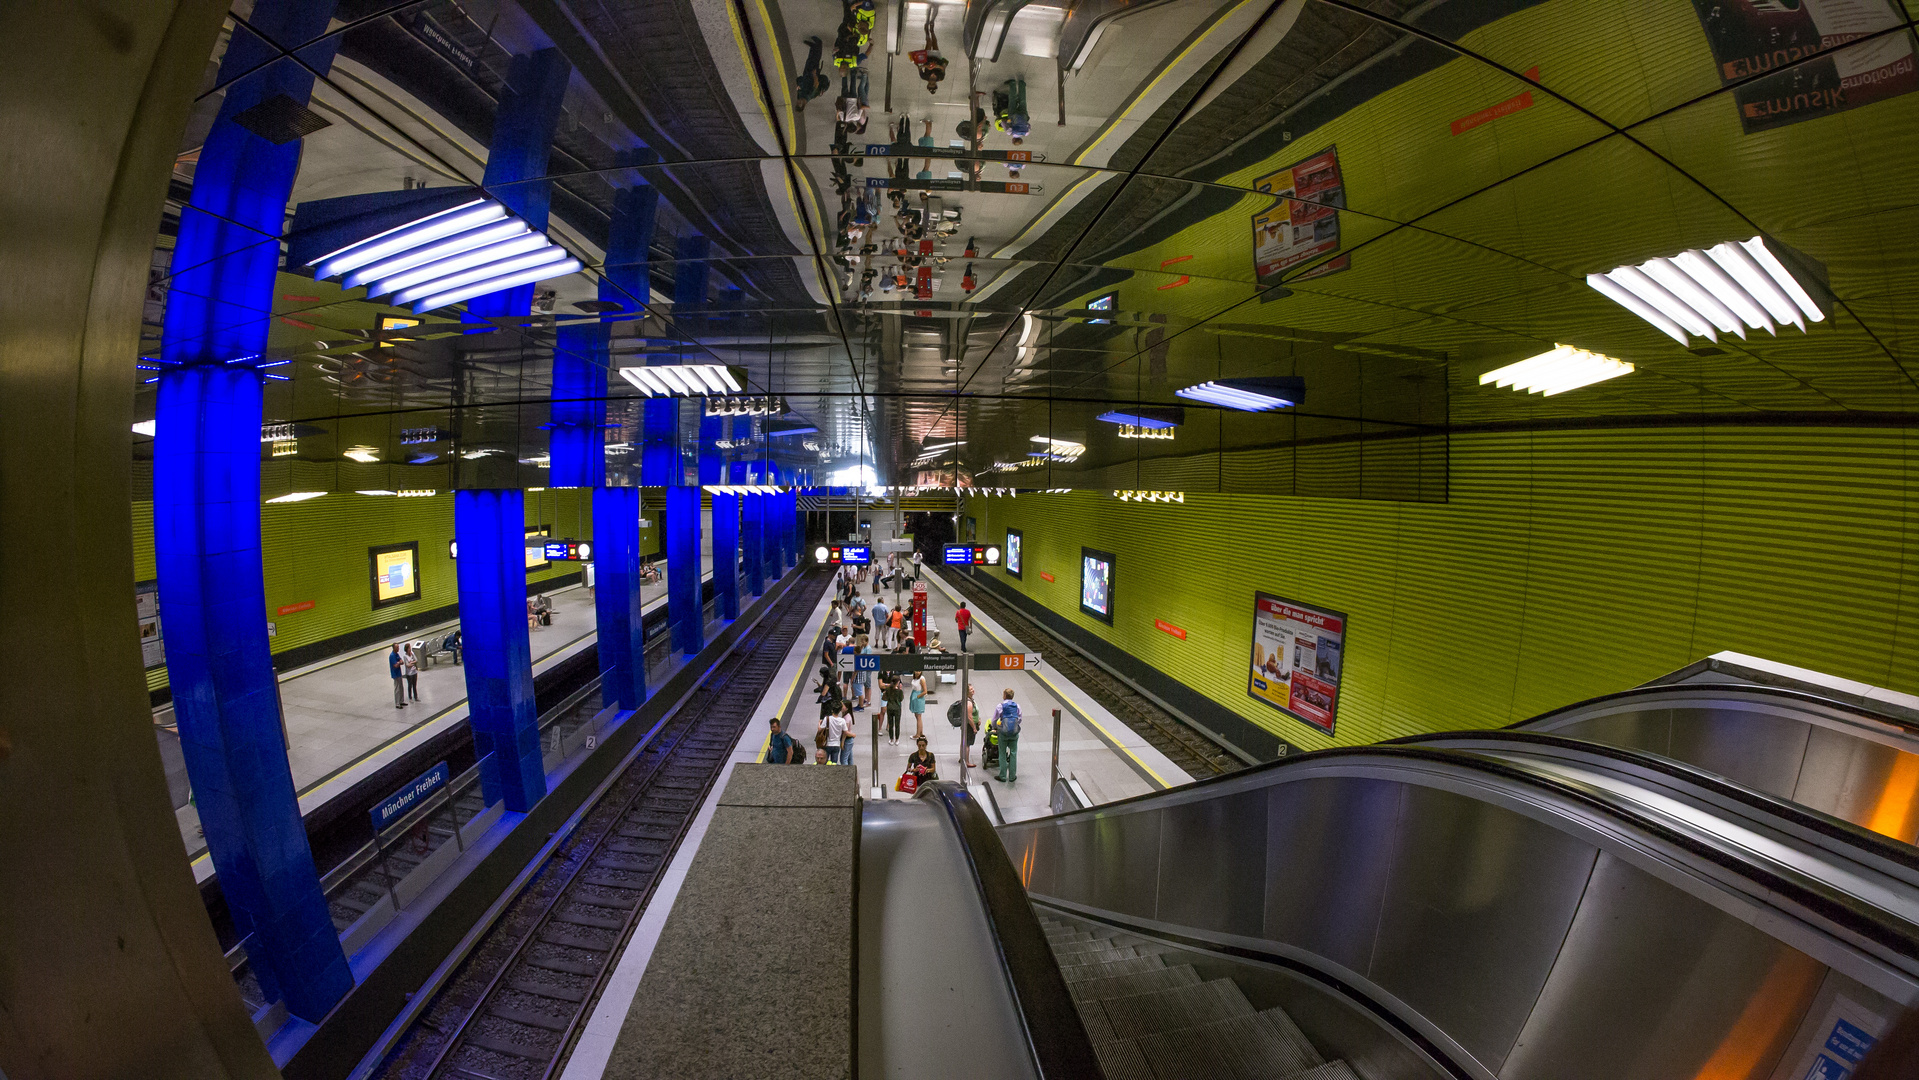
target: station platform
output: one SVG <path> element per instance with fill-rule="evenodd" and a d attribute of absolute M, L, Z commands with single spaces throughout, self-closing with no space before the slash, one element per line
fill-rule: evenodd
<path fill-rule="evenodd" d="M 1109 802 L 1189 782 L 1192 778 L 1076 687 L 1048 671 L 1043 664 L 1037 672 L 974 672 L 976 702 L 998 701 L 1003 688 L 1012 687 L 1024 711 L 1019 774 L 1012 785 L 989 779 L 987 770 L 973 770 L 968 785 L 1006 821 L 1026 820 L 1050 814 L 1048 780 L 1052 748 L 1052 709 L 1061 709 L 1060 776 L 1075 778 L 1094 802 Z M 769 741 L 768 719 L 777 716 L 810 752 L 818 711 L 812 691 L 833 593 L 828 592 L 809 614 L 809 629 L 793 644 L 685 837 L 617 961 L 561 1075 L 561 1080 L 599 1080 L 604 1076 L 648 963 L 736 765 L 762 761 Z M 945 705 L 957 699 L 956 682 L 934 691 L 926 713 L 926 730 L 943 778 L 955 780 L 959 731 L 945 720 Z M 952 619 L 960 598 L 928 568 L 929 626 L 949 648 L 958 649 Z M 903 714 L 901 745 L 881 745 L 878 775 L 885 780 L 885 798 L 909 798 L 890 790 L 912 748 L 911 712 Z M 997 624 L 976 614 L 969 651 L 1033 652 Z M 871 711 L 859 711 L 866 733 L 857 745 L 855 765 L 862 795 L 872 796 Z M 871 603 L 871 585 L 862 585 L 862 595 Z"/>
<path fill-rule="evenodd" d="M 310 814 L 411 749 L 466 720 L 465 668 L 448 662 L 420 669 L 417 681 L 419 700 L 402 709 L 394 706 L 387 657 L 392 642 L 382 642 L 283 672 L 279 676 L 289 762 L 303 817 Z M 545 593 L 552 603 L 552 623 L 529 631 L 534 676 L 538 676 L 596 642 L 595 595 L 582 584 Z M 185 772 L 176 734 L 160 729 L 161 753 L 175 791 L 176 816 L 197 884 L 215 874 L 195 808 L 186 798 Z M 666 604 L 666 583 L 642 586 L 643 610 L 650 612 Z M 458 622 L 453 621 L 407 633 L 407 641 L 448 633 Z M 710 556 L 703 559 L 702 582 L 712 578 Z"/>

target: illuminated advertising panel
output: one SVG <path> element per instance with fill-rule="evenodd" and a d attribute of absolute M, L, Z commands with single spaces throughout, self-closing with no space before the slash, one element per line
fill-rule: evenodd
<path fill-rule="evenodd" d="M 1109 624 L 1113 623 L 1113 605 L 1115 556 L 1109 553 L 1083 547 L 1080 599 L 1080 610 Z"/>
<path fill-rule="evenodd" d="M 1301 604 L 1257 591 L 1248 695 L 1330 735 L 1334 733 L 1343 667 L 1343 643 L 1346 619 L 1342 614 Z"/>
<path fill-rule="evenodd" d="M 418 573 L 417 542 L 392 545 L 369 548 L 372 606 L 376 609 L 417 599 L 422 595 Z"/>

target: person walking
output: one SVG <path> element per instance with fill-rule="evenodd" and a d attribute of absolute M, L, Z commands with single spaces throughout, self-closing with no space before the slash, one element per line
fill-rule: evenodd
<path fill-rule="evenodd" d="M 808 55 L 802 74 L 798 79 L 796 88 L 797 108 L 803 110 L 807 102 L 824 94 L 830 88 L 830 81 L 822 69 L 823 38 L 814 36 L 806 39 L 805 43 L 808 47 Z"/>
<path fill-rule="evenodd" d="M 1024 138 L 1030 135 L 1031 129 L 1027 103 L 1027 90 L 1024 78 L 1017 76 L 1002 84 L 1008 100 L 1002 126 L 1012 137 L 1014 146 L 1022 145 Z"/>
<path fill-rule="evenodd" d="M 954 615 L 954 624 L 959 636 L 960 644 L 960 651 L 963 653 L 967 651 L 967 639 L 969 634 L 972 614 L 963 600 Z"/>
<path fill-rule="evenodd" d="M 980 719 L 975 697 L 976 686 L 969 685 L 963 705 L 962 715 L 964 724 L 966 768 L 970 769 L 980 767 L 973 760 L 973 748 L 980 732 Z"/>
<path fill-rule="evenodd" d="M 997 779 L 1004 783 L 1012 783 L 1016 776 L 1016 755 L 1021 723 L 1021 711 L 1015 699 L 1015 690 L 1009 687 L 1003 691 L 1003 699 L 996 709 L 993 721 L 993 728 L 997 737 L 999 764 Z"/>
<path fill-rule="evenodd" d="M 419 697 L 417 689 L 418 667 L 418 658 L 412 645 L 408 644 L 404 647 L 403 658 L 403 672 L 409 701 L 418 701 Z"/>
<path fill-rule="evenodd" d="M 392 646 L 389 656 L 389 670 L 393 685 L 395 708 L 404 708 L 407 704 L 405 696 L 404 663 L 399 644 L 395 642 Z"/>
<path fill-rule="evenodd" d="M 948 62 L 940 50 L 935 28 L 937 5 L 928 3 L 924 27 L 925 35 L 924 49 L 908 52 L 909 59 L 916 67 L 920 77 L 926 83 L 929 93 L 937 94 L 940 83 L 947 73 Z"/>
<path fill-rule="evenodd" d="M 896 677 L 887 683 L 881 693 L 885 714 L 887 736 L 891 745 L 898 745 L 900 734 L 901 711 L 905 695 L 900 678 Z"/>

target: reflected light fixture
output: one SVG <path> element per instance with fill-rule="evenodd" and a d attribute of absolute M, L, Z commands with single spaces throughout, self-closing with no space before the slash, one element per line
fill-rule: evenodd
<path fill-rule="evenodd" d="M 1075 441 L 1055 439 L 1043 436 L 1032 436 L 1031 441 L 1041 445 L 1041 449 L 1031 452 L 1028 458 L 1064 462 L 1070 462 L 1081 456 L 1085 450 L 1084 444 Z"/>
<path fill-rule="evenodd" d="M 707 485 L 702 489 L 711 494 L 722 495 L 770 495 L 783 493 L 786 489 L 780 486 L 762 485 Z"/>
<path fill-rule="evenodd" d="M 1175 430 L 1172 426 L 1154 427 L 1126 424 L 1120 424 L 1117 434 L 1119 438 L 1128 439 L 1163 440 L 1169 441 L 1175 438 Z"/>
<path fill-rule="evenodd" d="M 1184 493 L 1179 491 L 1115 490 L 1112 495 L 1122 501 L 1166 503 L 1184 503 Z"/>
<path fill-rule="evenodd" d="M 269 504 L 279 504 L 301 502 L 324 496 L 327 492 L 293 492 L 284 495 L 265 500 Z"/>
<path fill-rule="evenodd" d="M 743 372 L 723 364 L 678 364 L 619 368 L 620 375 L 648 396 L 706 396 L 736 394 L 743 390 Z"/>
<path fill-rule="evenodd" d="M 1304 380 L 1297 377 L 1254 377 L 1214 380 L 1177 390 L 1176 396 L 1241 411 L 1267 411 L 1296 406 L 1303 398 Z"/>
<path fill-rule="evenodd" d="M 477 198 L 356 242 L 308 262 L 317 281 L 340 277 L 344 287 L 365 286 L 368 299 L 381 297 L 394 306 L 410 305 L 417 314 L 507 288 L 578 272 L 581 261 L 515 216 L 496 200 Z"/>
<path fill-rule="evenodd" d="M 376 463 L 380 460 L 376 448 L 363 445 L 356 445 L 343 452 L 343 456 L 356 462 L 369 464 Z"/>
<path fill-rule="evenodd" d="M 1481 374 L 1479 385 L 1495 384 L 1525 392 L 1551 396 L 1628 374 L 1634 370 L 1634 365 L 1610 357 L 1557 343 L 1554 350 Z"/>
<path fill-rule="evenodd" d="M 1747 329 L 1763 329 L 1776 336 L 1779 324 L 1792 324 L 1805 333 L 1807 321 L 1822 321 L 1826 314 L 1805 285 L 1760 235 L 1745 241 L 1722 243 L 1709 249 L 1691 249 L 1678 254 L 1587 276 L 1588 284 L 1686 347 L 1691 335 L 1715 342 L 1720 331 L 1745 339 Z"/>
<path fill-rule="evenodd" d="M 395 492 L 398 497 L 428 497 L 437 495 L 437 489 L 402 489 Z"/>

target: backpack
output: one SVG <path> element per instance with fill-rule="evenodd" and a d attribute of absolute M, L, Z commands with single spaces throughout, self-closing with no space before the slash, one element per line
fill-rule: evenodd
<path fill-rule="evenodd" d="M 1008 699 L 1002 703 L 1000 724 L 1001 730 L 1007 738 L 1018 738 L 1021 722 L 1021 713 L 1019 707 L 1015 701 Z"/>

